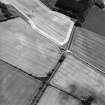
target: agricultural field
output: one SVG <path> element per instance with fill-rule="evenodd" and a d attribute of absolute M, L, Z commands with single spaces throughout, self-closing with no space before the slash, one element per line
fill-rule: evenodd
<path fill-rule="evenodd" d="M 105 22 L 104 24 L 105 18 L 104 9 L 102 10 L 94 6 L 90 8 L 88 12 L 84 22 L 81 23 L 81 27 L 76 25 L 77 20 L 58 12 L 51 9 L 50 6 L 54 6 L 57 0 L 11 0 L 0 0 L 0 105 L 105 105 L 105 35 L 104 37 L 105 29 L 104 31 Z"/>

